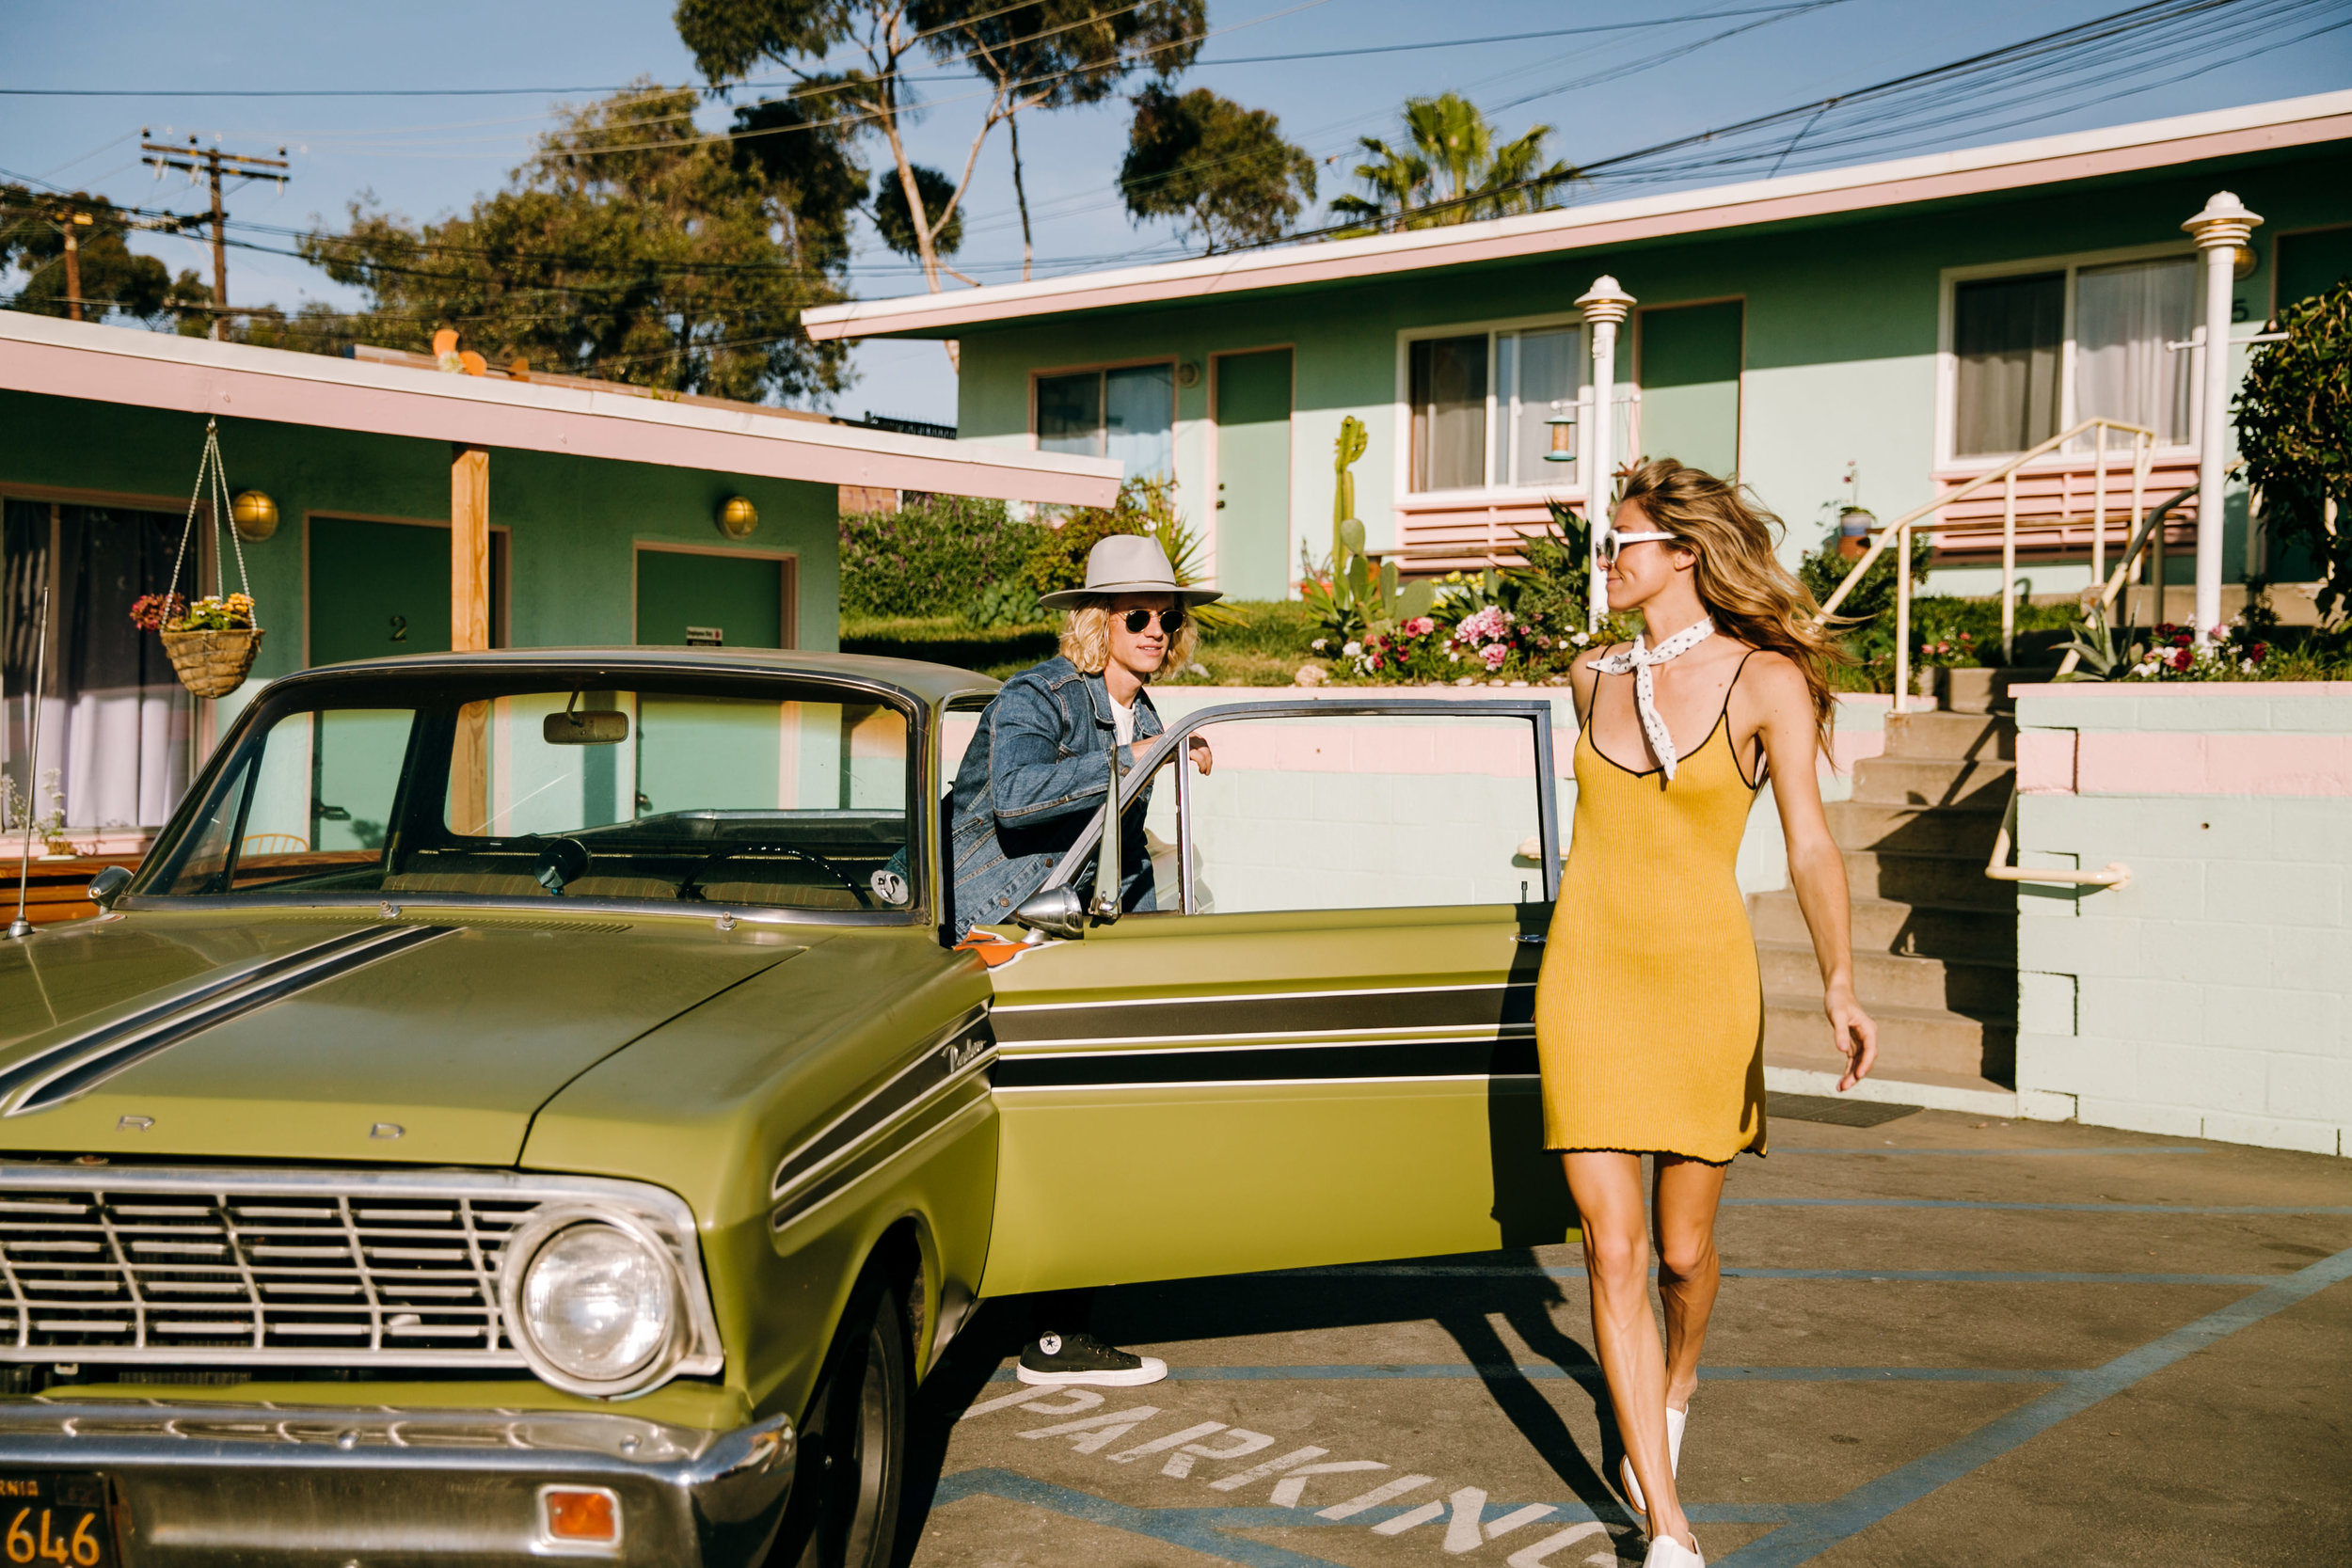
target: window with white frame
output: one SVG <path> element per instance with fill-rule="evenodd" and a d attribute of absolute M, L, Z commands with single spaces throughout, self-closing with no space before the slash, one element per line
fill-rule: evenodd
<path fill-rule="evenodd" d="M 1039 450 L 1120 459 L 1128 477 L 1168 476 L 1173 468 L 1174 368 L 1170 361 L 1038 376 L 1036 383 L 1036 434 Z"/>
<path fill-rule="evenodd" d="M 1574 414 L 1583 384 L 1584 340 L 1581 326 L 1571 323 L 1416 339 L 1406 345 L 1406 399 L 1410 412 L 1410 490 L 1417 492 L 1491 487 L 1529 487 L 1560 483 L 1560 471 L 1543 459 L 1550 445 L 1548 420 Z"/>
<path fill-rule="evenodd" d="M 2027 450 L 2083 419 L 2105 418 L 2154 430 L 2160 446 L 2194 443 L 2191 355 L 2167 346 L 2188 339 L 2194 325 L 2197 274 L 2193 256 L 2169 256 L 2104 264 L 2076 265 L 1955 282 L 1952 307 L 1953 393 L 1952 452 L 1956 458 L 2002 456 Z"/>

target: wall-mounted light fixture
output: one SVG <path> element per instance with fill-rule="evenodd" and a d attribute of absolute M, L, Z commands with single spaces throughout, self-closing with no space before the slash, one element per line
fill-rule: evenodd
<path fill-rule="evenodd" d="M 1187 360 L 1179 362 L 1175 371 L 1175 382 L 1178 388 L 1189 390 L 1200 384 L 1201 373 L 1200 364 Z"/>
<path fill-rule="evenodd" d="M 752 501 L 740 495 L 727 498 L 719 509 L 716 520 L 720 531 L 729 538 L 739 541 L 748 538 L 758 527 L 758 515 Z"/>
<path fill-rule="evenodd" d="M 272 538 L 278 525 L 279 517 L 277 505 L 270 496 L 256 490 L 248 490 L 235 494 L 230 502 L 231 521 L 239 538 L 246 542 L 259 544 Z"/>

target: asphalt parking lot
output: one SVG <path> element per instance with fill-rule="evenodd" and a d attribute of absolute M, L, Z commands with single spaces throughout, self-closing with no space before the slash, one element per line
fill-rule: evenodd
<path fill-rule="evenodd" d="M 1709 1564 L 2344 1564 L 2352 1553 L 2352 1160 L 1921 1111 L 1866 1129 L 1794 1119 L 1782 1111 L 1769 1161 L 1743 1160 L 1732 1175 L 1720 1230 L 1727 1274 L 1682 1460 L 1684 1497 Z M 1024 1391 L 1009 1369 L 1025 1319 L 1018 1303 L 991 1304 L 922 1392 L 900 1557 L 917 1568 L 1232 1563 L 1275 1568 L 1465 1560 L 1529 1568 L 1640 1561 L 1645 1544 L 1611 1484 L 1618 1456 L 1594 1366 L 1581 1262 L 1573 1247 L 1132 1287 L 1104 1293 L 1093 1326 L 1106 1339 L 1168 1358 L 1172 1377 L 1146 1389 Z"/>

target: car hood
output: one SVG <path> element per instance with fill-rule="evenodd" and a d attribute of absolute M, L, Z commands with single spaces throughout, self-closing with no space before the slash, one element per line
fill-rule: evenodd
<path fill-rule="evenodd" d="M 50 929 L 0 947 L 0 1151 L 145 1160 L 181 1158 L 514 1164 L 536 1111 L 570 1081 L 644 1034 L 801 952 L 826 933 L 743 927 L 721 932 L 709 918 L 556 914 L 504 918 L 421 910 L 397 922 L 316 911 L 139 911 Z"/>

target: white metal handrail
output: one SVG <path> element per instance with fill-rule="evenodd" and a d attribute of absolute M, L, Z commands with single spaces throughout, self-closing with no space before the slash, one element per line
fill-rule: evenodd
<path fill-rule="evenodd" d="M 2018 797 L 2011 791 L 1984 874 L 1990 879 L 2012 882 L 2045 882 L 2122 889 L 2130 885 L 2131 869 L 2121 862 L 2112 862 L 2097 872 L 2009 865 Z"/>
<path fill-rule="evenodd" d="M 2107 431 L 2121 432 L 2133 436 L 2133 529 L 2137 531 L 2145 520 L 2145 490 L 2155 437 L 2153 430 L 2116 420 L 2096 418 L 2085 420 L 1884 525 L 1816 616 L 1817 624 L 1825 624 L 1889 544 L 1898 544 L 1896 664 L 1893 712 L 1906 713 L 1910 687 L 1911 574 L 1909 568 L 1912 529 L 1921 518 L 1963 499 L 1998 481 L 2004 484 L 2002 574 L 2002 649 L 2005 663 L 2011 656 L 2014 635 L 2016 474 L 2024 466 L 2089 434 L 2096 432 L 2093 578 L 2105 577 L 2105 528 L 2106 519 Z"/>
<path fill-rule="evenodd" d="M 2129 540 L 2125 551 L 2095 601 L 2101 625 L 2112 630 L 2112 610 L 2138 556 L 2142 553 L 2152 537 L 2159 538 L 2169 514 L 2183 501 L 2198 493 L 2198 486 L 2193 483 L 2179 490 L 2149 511 Z M 2080 662 L 2080 649 L 2070 649 L 2058 667 L 2058 673 L 2060 677 L 2073 672 Z M 2161 618 L 2162 607 L 2159 603 L 2157 612 Z"/>

